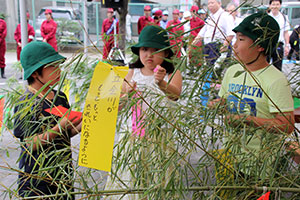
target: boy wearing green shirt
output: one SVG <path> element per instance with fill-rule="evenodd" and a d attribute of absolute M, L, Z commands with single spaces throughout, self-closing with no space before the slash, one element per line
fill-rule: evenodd
<path fill-rule="evenodd" d="M 293 101 L 289 84 L 284 74 L 268 63 L 266 58 L 276 47 L 279 35 L 279 26 L 277 22 L 266 13 L 259 12 L 249 16 L 242 21 L 238 26 L 233 29 L 236 34 L 236 41 L 233 46 L 236 57 L 240 64 L 236 64 L 232 66 L 226 71 L 219 94 L 226 106 L 226 110 L 230 113 L 226 118 L 233 131 L 229 131 L 225 137 L 224 146 L 235 155 L 233 162 L 235 169 L 243 175 L 252 177 L 256 175 L 259 180 L 263 176 L 267 176 L 274 172 L 274 165 L 275 155 L 284 145 L 284 135 L 292 133 L 294 129 Z"/>

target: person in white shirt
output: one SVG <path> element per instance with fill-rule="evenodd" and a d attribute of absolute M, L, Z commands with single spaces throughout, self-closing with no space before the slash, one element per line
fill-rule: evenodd
<path fill-rule="evenodd" d="M 230 3 L 229 3 L 226 8 L 226 11 L 233 17 L 234 21 L 234 27 L 236 27 L 241 23 L 243 19 L 239 17 L 238 16 L 238 11 L 236 6 L 234 5 L 236 4 Z M 232 40 L 232 44 L 234 44 L 236 40 L 236 39 L 235 35 Z"/>
<path fill-rule="evenodd" d="M 166 28 L 168 21 L 168 17 L 169 13 L 166 9 L 165 11 L 164 9 L 162 19 L 160 22 L 160 26 L 164 29 L 166 29 Z"/>
<path fill-rule="evenodd" d="M 183 20 L 180 22 L 186 22 L 184 25 L 184 32 L 189 32 L 187 33 L 185 35 L 185 36 L 189 36 L 190 34 L 189 30 L 190 31 L 191 30 L 190 21 L 191 16 L 191 12 L 189 11 L 185 11 L 183 14 Z"/>
<path fill-rule="evenodd" d="M 131 16 L 132 15 L 128 14 L 126 16 L 126 39 L 129 43 L 132 39 L 131 33 L 132 35 L 131 26 Z"/>
<path fill-rule="evenodd" d="M 184 18 L 183 17 L 184 11 L 185 10 L 181 9 L 179 11 L 179 19 L 181 22 Z"/>
<path fill-rule="evenodd" d="M 237 16 L 238 14 L 237 8 L 234 3 L 229 3 L 226 8 L 226 11 L 233 17 L 234 23 L 234 27 L 236 27 L 242 22 L 242 18 L 241 18 Z M 235 43 L 236 39 L 236 35 L 235 35 L 232 40 L 231 45 L 230 47 L 229 45 L 229 50 L 227 56 L 225 57 L 230 58 L 232 54 L 232 45 Z"/>
<path fill-rule="evenodd" d="M 213 66 L 216 61 L 220 55 L 220 50 L 223 51 L 227 49 L 232 39 L 235 34 L 232 30 L 235 26 L 234 25 L 234 21 L 231 15 L 230 15 L 221 8 L 221 0 L 208 0 L 208 9 L 210 13 L 203 28 L 200 31 L 194 40 L 193 45 L 197 44 L 201 40 L 203 39 L 205 44 L 203 52 L 206 58 L 207 65 Z"/>
<path fill-rule="evenodd" d="M 206 21 L 204 27 L 200 31 L 193 41 L 192 45 L 196 45 L 199 41 L 203 39 L 204 43 L 203 53 L 207 64 L 212 70 L 215 64 L 215 63 L 220 56 L 220 52 L 222 52 L 226 50 L 231 42 L 232 39 L 235 34 L 233 31 L 234 25 L 232 16 L 230 15 L 221 8 L 221 0 L 208 0 L 208 4 L 207 6 L 210 13 Z M 210 81 L 213 77 L 214 71 L 209 71 L 206 78 L 207 82 L 202 87 L 203 91 L 200 97 L 201 103 L 204 107 L 206 106 L 209 98 L 210 88 Z"/>
<path fill-rule="evenodd" d="M 279 25 L 280 29 L 280 33 L 278 47 L 273 51 L 271 55 L 268 56 L 268 61 L 270 61 L 272 57 L 272 62 L 275 67 L 281 71 L 282 67 L 282 62 L 284 54 L 286 56 L 287 56 L 289 51 L 290 46 L 289 41 L 289 36 L 288 31 L 290 28 L 288 17 L 281 13 L 280 10 L 282 2 L 282 0 L 270 0 L 269 3 L 269 8 L 271 12 L 268 14 L 271 16 L 276 20 Z"/>

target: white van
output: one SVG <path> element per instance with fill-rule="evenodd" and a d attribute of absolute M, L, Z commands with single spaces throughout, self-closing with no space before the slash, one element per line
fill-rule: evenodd
<path fill-rule="evenodd" d="M 283 14 L 287 15 L 292 29 L 297 26 L 300 25 L 300 2 L 284 2 L 283 1 L 281 10 Z"/>

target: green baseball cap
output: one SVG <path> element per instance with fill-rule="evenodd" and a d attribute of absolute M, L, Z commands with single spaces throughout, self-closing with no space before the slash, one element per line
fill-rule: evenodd
<path fill-rule="evenodd" d="M 242 34 L 247 36 L 252 39 L 255 43 L 255 44 L 259 45 L 265 49 L 265 53 L 266 55 L 270 55 L 272 53 L 278 42 L 280 31 L 279 25 L 278 24 L 274 18 L 269 15 L 265 12 L 258 12 L 247 17 L 236 27 L 232 30 L 235 32 L 241 32 Z"/>
<path fill-rule="evenodd" d="M 52 46 L 47 43 L 43 42 L 37 42 L 33 41 L 35 42 L 31 42 L 24 47 L 21 52 L 20 57 L 20 61 L 22 66 L 24 70 L 24 80 L 27 80 L 32 74 L 34 72 L 41 67 L 50 63 L 60 61 L 58 60 L 63 60 L 67 59 L 59 54 L 58 54 Z"/>
<path fill-rule="evenodd" d="M 138 43 L 132 46 L 131 49 L 134 54 L 139 55 L 139 48 L 142 47 L 148 47 L 153 48 L 162 49 L 166 48 L 170 46 L 169 40 L 168 36 L 167 31 L 158 26 L 149 25 L 145 27 L 144 27 L 140 34 L 139 38 Z M 173 53 L 171 49 L 170 48 L 168 49 L 171 57 L 172 55 L 173 57 Z"/>

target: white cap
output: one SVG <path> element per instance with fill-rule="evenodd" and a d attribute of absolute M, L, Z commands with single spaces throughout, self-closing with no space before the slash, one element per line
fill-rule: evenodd
<path fill-rule="evenodd" d="M 179 10 L 180 13 L 184 13 L 184 10 L 182 9 Z"/>
<path fill-rule="evenodd" d="M 183 14 L 183 18 L 191 17 L 191 12 L 189 11 L 185 11 Z"/>
<path fill-rule="evenodd" d="M 169 12 L 166 10 L 164 10 L 163 13 L 163 15 L 169 15 Z"/>
<path fill-rule="evenodd" d="M 200 14 L 205 14 L 206 12 L 202 9 L 201 9 L 197 12 Z"/>
<path fill-rule="evenodd" d="M 157 8 L 153 8 L 151 12 L 152 14 L 152 15 L 158 10 L 160 9 L 156 7 Z"/>

